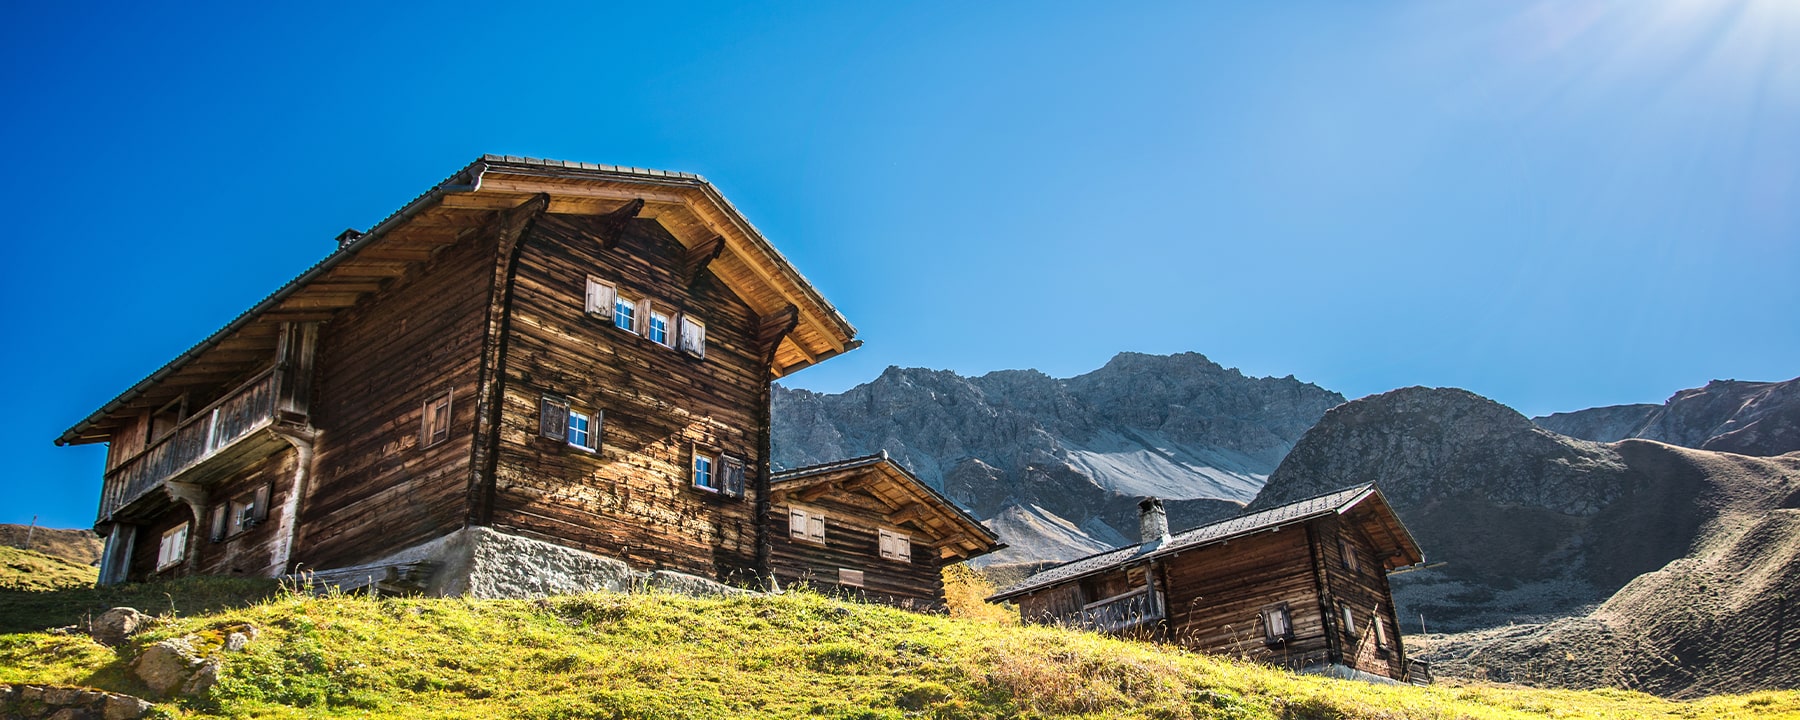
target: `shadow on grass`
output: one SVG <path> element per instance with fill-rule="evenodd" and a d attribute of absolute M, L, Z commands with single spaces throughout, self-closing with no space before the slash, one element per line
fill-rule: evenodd
<path fill-rule="evenodd" d="M 100 588 L 88 587 L 33 591 L 0 590 L 0 633 L 37 632 L 52 628 L 81 624 L 111 607 L 131 607 L 150 615 L 171 614 L 186 616 L 255 603 L 275 595 L 280 589 L 276 580 L 259 578 L 193 577 L 164 582 L 119 585 Z"/>

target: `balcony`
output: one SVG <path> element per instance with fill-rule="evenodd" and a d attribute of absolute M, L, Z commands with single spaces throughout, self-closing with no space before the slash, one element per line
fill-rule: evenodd
<path fill-rule="evenodd" d="M 168 482 L 178 478 L 187 482 L 200 482 L 235 469 L 248 461 L 263 457 L 282 443 L 272 433 L 260 432 L 275 421 L 278 375 L 271 369 L 258 375 L 217 401 L 195 413 L 137 455 L 106 473 L 99 515 L 100 522 L 112 521 L 116 515 L 128 514 L 133 505 Z"/>
<path fill-rule="evenodd" d="M 1066 619 L 1065 624 L 1101 632 L 1115 633 L 1131 629 L 1164 618 L 1160 600 L 1148 587 L 1138 587 L 1128 592 L 1085 605 L 1080 612 Z"/>

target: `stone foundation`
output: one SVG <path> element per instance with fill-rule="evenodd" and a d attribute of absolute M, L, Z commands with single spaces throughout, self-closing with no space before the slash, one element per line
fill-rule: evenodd
<path fill-rule="evenodd" d="M 705 578 L 668 571 L 638 572 L 622 561 L 536 539 L 509 534 L 484 527 L 468 528 L 389 555 L 381 560 L 351 567 L 297 574 L 296 579 L 321 588 L 481 598 L 530 598 L 600 591 L 622 592 L 652 590 L 691 595 L 728 595 L 749 593 Z"/>

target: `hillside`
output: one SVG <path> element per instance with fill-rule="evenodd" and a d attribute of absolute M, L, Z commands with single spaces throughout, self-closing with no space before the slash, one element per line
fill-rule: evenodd
<path fill-rule="evenodd" d="M 72 561 L 83 565 L 98 566 L 103 546 L 100 537 L 85 529 L 62 529 L 38 527 L 14 524 L 0 524 L 0 546 L 27 549 Z"/>
<path fill-rule="evenodd" d="M 1679 391 L 1662 405 L 1639 404 L 1603 407 L 1533 418 L 1538 425 L 1565 435 L 1604 443 L 1635 438 L 1700 449 L 1770 457 L 1800 450 L 1800 378 L 1781 382 L 1752 382 L 1716 379 L 1703 387 Z"/>
<path fill-rule="evenodd" d="M 1116 545 L 1136 534 L 1136 500 L 1147 495 L 1168 499 L 1172 523 L 1186 527 L 1235 512 L 1253 497 L 1296 439 L 1343 396 L 1291 378 L 1250 378 L 1193 353 L 1164 356 L 1122 353 L 1094 372 L 1060 380 L 1032 370 L 1008 370 L 967 378 L 948 371 L 890 368 L 874 381 L 835 395 L 779 387 L 773 396 L 773 457 L 779 467 L 790 468 L 884 451 L 995 528 L 1010 548 L 983 561 L 993 563 L 1075 559 Z"/>
<path fill-rule="evenodd" d="M 38 552 L 0 545 L 0 591 L 42 591 L 84 587 L 94 583 L 98 575 L 96 568 Z"/>
<path fill-rule="evenodd" d="M 1800 692 L 1766 693 L 1674 703 L 1628 692 L 1543 691 L 1486 685 L 1386 686 L 1302 676 L 1253 665 L 1066 630 L 916 614 L 806 594 L 705 600 L 665 595 L 601 594 L 515 601 L 279 596 L 232 608 L 163 618 L 115 652 L 82 635 L 0 634 L 0 683 L 79 684 L 143 696 L 151 692 L 131 675 L 126 664 L 154 642 L 190 636 L 223 662 L 212 690 L 161 704 L 181 717 L 554 718 L 1182 718 L 1382 720 L 1442 718 L 1800 718 Z M 255 635 L 240 652 L 226 652 L 205 639 L 232 632 Z"/>
<path fill-rule="evenodd" d="M 1456 389 L 1408 388 L 1349 402 L 1329 412 L 1278 468 L 1253 507 L 1355 483 L 1377 481 L 1431 559 L 1446 565 L 1393 577 L 1396 605 L 1404 619 L 1424 615 L 1428 628 L 1449 631 L 1504 627 L 1468 636 L 1433 639 L 1428 657 L 1452 672 L 1512 681 L 1581 686 L 1622 686 L 1673 695 L 1795 686 L 1800 679 L 1784 597 L 1800 595 L 1800 453 L 1767 459 L 1687 449 L 1640 439 L 1598 444 L 1550 433 L 1496 402 Z"/>

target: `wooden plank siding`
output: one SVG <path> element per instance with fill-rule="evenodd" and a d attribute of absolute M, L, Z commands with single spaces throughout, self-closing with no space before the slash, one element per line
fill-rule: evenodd
<path fill-rule="evenodd" d="M 684 247 L 653 220 L 634 220 L 608 249 L 591 217 L 546 214 L 531 227 L 518 253 L 503 364 L 504 378 L 491 517 L 493 527 L 621 559 L 639 568 L 671 569 L 729 582 L 753 583 L 756 564 L 756 496 L 767 479 L 757 477 L 763 454 L 758 407 L 769 382 L 765 350 L 754 346 L 759 320 L 739 298 L 706 271 L 689 284 L 682 280 Z M 623 296 L 649 299 L 656 309 L 691 314 L 706 324 L 706 348 L 703 360 L 613 326 L 610 310 L 586 313 L 586 281 L 591 276 L 614 285 Z M 559 439 L 539 437 L 540 403 L 546 393 L 568 398 L 574 409 L 601 414 L 597 452 L 587 452 Z M 690 472 L 694 446 L 713 453 L 728 453 L 746 460 L 746 497 L 734 498 L 692 486 Z"/>
<path fill-rule="evenodd" d="M 301 565 L 326 568 L 357 564 L 462 528 L 466 512 L 468 475 L 476 408 L 475 398 L 494 244 L 491 231 L 475 231 L 392 284 L 389 288 L 342 312 L 322 327 L 311 421 L 317 432 L 311 489 L 301 508 L 302 532 L 294 556 Z M 447 389 L 452 392 L 450 437 L 430 447 L 420 447 L 423 402 Z"/>
<path fill-rule="evenodd" d="M 248 468 L 233 474 L 230 479 L 209 491 L 211 503 L 192 530 L 192 541 L 197 553 L 195 571 L 200 574 L 266 577 L 280 574 L 286 570 L 275 566 L 277 546 L 286 539 L 279 536 L 278 514 L 292 491 L 298 457 L 298 452 L 289 446 L 264 458 Z M 210 518 L 213 506 L 228 504 L 234 499 L 250 495 L 263 485 L 272 488 L 267 520 L 217 542 L 212 542 Z"/>
<path fill-rule="evenodd" d="M 788 530 L 789 504 L 775 504 L 769 521 L 772 532 L 771 572 L 783 587 L 800 584 L 865 600 L 918 610 L 942 611 L 945 606 L 941 572 L 943 564 L 938 552 L 928 544 L 917 542 L 920 533 L 915 529 L 893 526 L 885 521 L 886 508 L 864 494 L 834 493 L 797 507 L 822 513 L 826 519 L 825 540 L 823 544 L 793 538 Z M 879 553 L 879 530 L 883 528 L 909 535 L 911 542 L 910 562 L 884 558 Z M 839 569 L 864 572 L 861 588 L 839 585 Z"/>
<path fill-rule="evenodd" d="M 1391 593 L 1386 573 L 1378 563 L 1375 545 L 1357 523 L 1338 518 L 1327 518 L 1315 522 L 1320 536 L 1329 540 L 1321 543 L 1327 594 L 1326 605 L 1334 610 L 1334 628 L 1337 632 L 1343 663 L 1356 669 L 1392 678 L 1401 678 L 1405 668 L 1404 650 L 1401 644 L 1398 621 L 1391 600 Z M 1346 603 L 1352 610 L 1357 632 L 1353 635 L 1344 633 L 1336 613 L 1338 603 Z M 1349 542 L 1357 556 L 1356 571 L 1346 567 L 1339 537 Z M 1377 614 L 1383 619 L 1386 648 L 1378 648 L 1372 620 Z"/>

